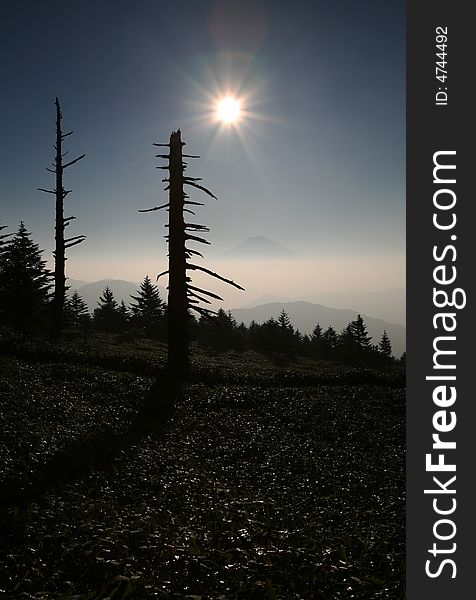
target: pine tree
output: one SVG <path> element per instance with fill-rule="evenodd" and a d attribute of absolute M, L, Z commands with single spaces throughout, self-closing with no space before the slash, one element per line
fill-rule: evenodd
<path fill-rule="evenodd" d="M 361 351 L 366 351 L 371 349 L 371 338 L 367 332 L 366 326 L 360 314 L 359 314 L 356 319 L 350 323 L 352 335 L 356 344 Z"/>
<path fill-rule="evenodd" d="M 392 356 L 392 348 L 391 343 L 386 331 L 384 330 L 383 334 L 378 346 L 378 349 L 381 355 L 382 355 L 389 360 Z"/>
<path fill-rule="evenodd" d="M 29 332 L 39 329 L 44 323 L 50 296 L 51 274 L 45 267 L 46 263 L 41 257 L 42 252 L 37 244 L 30 239 L 30 234 L 21 220 L 18 231 L 2 249 L 2 268 L 0 272 L 0 313 L 3 323 L 21 332 Z"/>
<path fill-rule="evenodd" d="M 7 242 L 5 240 L 9 237 L 13 235 L 12 233 L 8 234 L 2 234 L 0 233 L 0 269 L 1 267 L 1 258 L 6 247 Z M 2 231 L 8 227 L 5 225 L 0 224 L 0 232 Z"/>
<path fill-rule="evenodd" d="M 130 311 L 128 307 L 126 305 L 123 299 L 122 299 L 120 304 L 118 310 L 121 316 L 121 320 L 125 326 L 129 322 L 130 316 Z"/>
<path fill-rule="evenodd" d="M 141 284 L 137 296 L 130 296 L 135 302 L 131 304 L 132 322 L 145 330 L 146 335 L 150 337 L 157 337 L 165 320 L 165 305 L 161 298 L 157 286 L 153 285 L 148 275 L 147 275 Z"/>
<path fill-rule="evenodd" d="M 277 321 L 282 331 L 289 331 L 293 332 L 293 328 L 290 321 L 289 316 L 285 311 L 284 309 L 283 309 L 280 314 Z"/>
<path fill-rule="evenodd" d="M 338 338 L 338 351 L 341 359 L 348 362 L 354 362 L 356 358 L 360 353 L 360 347 L 357 342 L 355 335 L 354 322 L 351 322 L 343 329 Z"/>
<path fill-rule="evenodd" d="M 325 343 L 323 339 L 323 333 L 322 328 L 318 322 L 314 328 L 311 335 L 310 340 L 310 348 L 313 355 L 317 358 L 322 358 L 325 353 Z"/>
<path fill-rule="evenodd" d="M 324 354 L 325 358 L 331 358 L 335 351 L 337 347 L 338 343 L 338 337 L 337 333 L 333 327 L 329 326 L 322 334 L 322 339 L 324 346 Z"/>
<path fill-rule="evenodd" d="M 77 291 L 75 291 L 72 296 L 72 297 L 67 300 L 66 307 L 66 312 L 70 319 L 72 325 L 76 327 L 80 326 L 86 315 L 89 315 L 89 311 L 86 304 Z"/>
<path fill-rule="evenodd" d="M 98 307 L 94 311 L 94 321 L 97 328 L 109 332 L 114 332 L 120 330 L 121 321 L 121 317 L 118 305 L 110 288 L 107 285 L 101 297 L 98 302 Z"/>

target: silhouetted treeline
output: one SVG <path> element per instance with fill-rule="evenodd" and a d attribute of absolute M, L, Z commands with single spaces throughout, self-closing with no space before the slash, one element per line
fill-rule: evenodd
<path fill-rule="evenodd" d="M 189 315 L 192 339 L 201 348 L 217 352 L 252 350 L 272 356 L 291 358 L 301 356 L 326 361 L 336 361 L 352 364 L 389 364 L 393 362 L 391 341 L 386 331 L 382 332 L 381 338 L 376 345 L 368 334 L 365 322 L 360 315 L 338 333 L 331 325 L 324 330 L 317 322 L 311 334 L 303 334 L 293 326 L 285 311 L 261 324 L 252 321 L 249 325 L 238 324 L 230 312 L 219 309 L 216 316 L 201 316 L 198 321 Z M 39 246 L 33 240 L 22 221 L 15 235 L 2 233 L 6 226 L 0 226 L 0 324 L 23 333 L 39 333 L 48 329 L 53 318 L 52 273 L 46 269 Z M 92 330 L 114 333 L 126 333 L 167 342 L 167 305 L 161 297 L 158 289 L 146 275 L 137 292 L 127 304 L 123 301 L 118 303 L 109 287 L 105 288 L 92 315 L 77 290 L 65 302 L 64 318 L 65 326 L 71 329 L 83 331 L 86 338 Z"/>

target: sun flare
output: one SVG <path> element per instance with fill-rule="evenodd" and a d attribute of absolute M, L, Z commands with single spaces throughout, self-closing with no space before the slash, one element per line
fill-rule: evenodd
<path fill-rule="evenodd" d="M 223 123 L 228 124 L 236 123 L 240 118 L 241 112 L 240 101 L 234 97 L 228 96 L 218 101 L 217 106 L 216 115 L 218 120 Z"/>

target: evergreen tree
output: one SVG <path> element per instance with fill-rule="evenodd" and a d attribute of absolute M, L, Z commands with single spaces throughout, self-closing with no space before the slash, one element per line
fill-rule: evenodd
<path fill-rule="evenodd" d="M 287 355 L 294 355 L 296 348 L 296 342 L 295 333 L 290 321 L 289 316 L 283 309 L 278 318 L 277 323 L 279 330 L 279 334 L 278 343 L 274 350 Z"/>
<path fill-rule="evenodd" d="M 338 337 L 337 333 L 333 327 L 329 326 L 322 334 L 322 339 L 324 346 L 324 358 L 331 358 L 333 355 L 338 345 Z"/>
<path fill-rule="evenodd" d="M 72 296 L 72 297 L 67 300 L 66 307 L 66 312 L 73 326 L 77 327 L 80 326 L 86 315 L 89 315 L 89 311 L 86 304 L 77 291 L 75 291 Z"/>
<path fill-rule="evenodd" d="M 354 322 L 351 322 L 343 329 L 338 338 L 338 354 L 341 359 L 347 362 L 353 363 L 360 352 L 360 347 L 357 342 L 355 335 Z"/>
<path fill-rule="evenodd" d="M 293 328 L 290 322 L 289 315 L 285 312 L 284 308 L 280 314 L 277 321 L 282 331 L 293 331 Z"/>
<path fill-rule="evenodd" d="M 139 327 L 144 328 L 146 335 L 150 337 L 156 337 L 160 332 L 161 327 L 165 322 L 165 305 L 161 298 L 157 287 L 151 283 L 149 276 L 146 276 L 141 284 L 137 296 L 130 296 L 135 301 L 131 305 L 131 310 L 132 314 L 131 321 Z"/>
<path fill-rule="evenodd" d="M 366 326 L 360 314 L 359 314 L 356 319 L 350 323 L 351 327 L 352 334 L 355 342 L 359 349 L 363 351 L 367 351 L 371 349 L 371 338 L 367 332 Z"/>
<path fill-rule="evenodd" d="M 318 358 L 322 358 L 325 354 L 325 347 L 326 345 L 323 338 L 323 332 L 321 327 L 318 322 L 314 328 L 310 337 L 310 347 L 312 355 Z"/>
<path fill-rule="evenodd" d="M 121 324 L 125 327 L 128 323 L 130 318 L 130 312 L 126 305 L 125 304 L 124 300 L 122 299 L 118 309 L 121 319 Z"/>
<path fill-rule="evenodd" d="M 46 263 L 41 257 L 42 252 L 37 244 L 30 239 L 30 234 L 21 220 L 18 231 L 8 243 L 3 247 L 1 260 L 2 266 L 0 273 L 0 314 L 3 323 L 25 333 L 36 330 L 44 324 L 50 295 L 49 291 L 51 286 L 50 282 L 51 274 L 45 267 Z"/>
<path fill-rule="evenodd" d="M 98 307 L 94 311 L 94 321 L 97 328 L 104 331 L 113 332 L 118 331 L 121 326 L 121 316 L 118 305 L 110 288 L 107 285 L 101 297 L 98 302 Z"/>
<path fill-rule="evenodd" d="M 378 349 L 381 355 L 388 359 L 392 359 L 392 348 L 391 343 L 386 331 L 384 330 L 383 334 L 378 346 Z"/>
<path fill-rule="evenodd" d="M 9 237 L 13 235 L 12 233 L 8 234 L 4 234 L 0 233 L 0 269 L 1 267 L 1 258 L 6 247 L 7 242 L 5 240 Z M 7 228 L 7 226 L 5 225 L 1 225 L 0 223 L 0 232 Z"/>

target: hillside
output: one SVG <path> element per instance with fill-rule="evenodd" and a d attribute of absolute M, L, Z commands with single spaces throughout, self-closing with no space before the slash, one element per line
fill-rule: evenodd
<path fill-rule="evenodd" d="M 324 329 L 331 325 L 338 333 L 351 321 L 355 319 L 357 315 L 355 311 L 347 309 L 339 309 L 303 301 L 293 302 L 276 302 L 259 305 L 251 308 L 244 308 L 232 309 L 231 312 L 238 323 L 244 322 L 247 326 L 252 321 L 261 323 L 272 317 L 277 317 L 283 309 L 288 313 L 291 323 L 304 334 L 310 334 L 318 322 Z M 378 319 L 362 314 L 373 343 L 378 343 L 385 329 L 391 340 L 394 355 L 398 357 L 406 350 L 406 330 L 404 326 Z"/>

